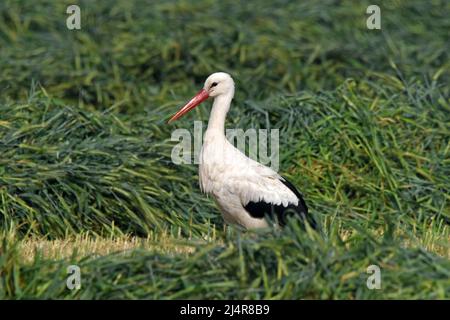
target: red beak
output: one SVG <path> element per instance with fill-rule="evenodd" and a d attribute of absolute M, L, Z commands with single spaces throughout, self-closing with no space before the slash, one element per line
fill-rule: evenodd
<path fill-rule="evenodd" d="M 171 118 L 168 122 L 169 123 L 178 119 L 182 116 L 188 112 L 193 109 L 207 99 L 209 96 L 208 92 L 205 89 L 201 89 L 194 97 Z"/>

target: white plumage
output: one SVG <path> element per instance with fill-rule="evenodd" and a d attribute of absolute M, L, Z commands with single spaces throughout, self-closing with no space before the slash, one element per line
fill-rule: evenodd
<path fill-rule="evenodd" d="M 246 229 L 264 227 L 269 226 L 264 215 L 251 215 L 246 207 L 250 202 L 267 204 L 284 207 L 293 206 L 298 206 L 300 199 L 304 203 L 292 189 L 286 186 L 282 177 L 273 170 L 247 157 L 227 140 L 224 133 L 224 126 L 226 115 L 230 107 L 231 101 L 234 95 L 234 82 L 228 74 L 219 72 L 208 77 L 202 90 L 184 107 L 178 113 L 172 117 L 171 121 L 178 118 L 209 97 L 214 97 L 214 101 L 200 156 L 199 176 L 201 191 L 213 195 L 226 223 L 238 225 Z"/>

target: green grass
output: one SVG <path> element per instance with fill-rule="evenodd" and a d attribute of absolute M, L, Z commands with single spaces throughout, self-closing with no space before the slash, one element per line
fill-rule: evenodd
<path fill-rule="evenodd" d="M 118 1 L 113 4 L 81 1 L 83 30 L 75 32 L 65 29 L 65 4 L 52 1 L 27 2 L 6 0 L 0 6 L 0 298 L 256 298 L 278 299 L 320 298 L 345 299 L 414 298 L 441 299 L 450 297 L 450 211 L 448 189 L 450 182 L 450 117 L 448 41 L 450 26 L 447 2 L 394 1 L 382 5 L 382 31 L 365 29 L 365 3 L 320 1 L 296 4 L 285 1 L 258 1 L 239 6 L 230 1 L 171 2 Z M 178 127 L 193 129 L 192 119 L 207 121 L 208 103 L 173 125 L 165 124 L 169 116 L 200 87 L 207 75 L 220 69 L 231 73 L 237 82 L 237 94 L 226 125 L 230 128 L 280 128 L 280 170 L 301 189 L 312 212 L 322 227 L 320 234 L 303 231 L 294 223 L 282 231 L 242 234 L 232 229 L 225 230 L 221 216 L 212 201 L 199 192 L 196 165 L 174 165 L 171 161 L 171 132 Z M 65 286 L 67 265 L 76 263 L 82 270 L 82 290 L 70 291 Z M 368 290 L 366 269 L 372 263 L 382 267 L 382 290 Z M 141 237 L 144 245 L 133 242 L 123 248 L 116 244 Z M 63 253 L 47 254 L 47 246 Z M 81 236 L 80 250 L 73 251 Z"/>
<path fill-rule="evenodd" d="M 98 257 L 87 258 L 74 255 L 63 260 L 49 260 L 37 255 L 32 263 L 20 263 L 20 249 L 10 234 L 4 235 L 2 248 L 7 254 L 0 259 L 0 268 L 5 274 L 1 279 L 2 298 L 56 298 L 107 299 L 142 298 L 161 299 L 263 299 L 317 299 L 377 299 L 382 298 L 443 299 L 448 297 L 450 284 L 450 261 L 419 247 L 405 248 L 395 239 L 387 227 L 382 238 L 361 229 L 344 240 L 339 235 L 340 226 L 336 224 L 325 230 L 327 236 L 323 237 L 313 233 L 306 233 L 297 225 L 293 224 L 281 233 L 244 236 L 233 234 L 222 243 L 201 244 L 185 240 L 183 245 L 192 247 L 192 254 L 167 252 L 163 254 L 155 250 L 141 249 Z M 367 277 L 366 268 L 372 264 L 380 265 L 382 272 L 382 290 L 368 290 L 366 286 Z M 72 291 L 66 289 L 67 267 L 71 263 L 81 267 L 81 289 Z"/>

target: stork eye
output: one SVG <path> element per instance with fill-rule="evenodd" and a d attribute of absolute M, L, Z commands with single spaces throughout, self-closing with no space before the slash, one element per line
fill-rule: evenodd
<path fill-rule="evenodd" d="M 213 82 L 210 87 L 210 88 L 214 87 L 218 85 L 218 82 Z"/>

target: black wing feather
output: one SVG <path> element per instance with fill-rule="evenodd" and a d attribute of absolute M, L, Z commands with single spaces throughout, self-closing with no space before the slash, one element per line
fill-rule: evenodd
<path fill-rule="evenodd" d="M 304 200 L 301 195 L 291 182 L 284 178 L 284 180 L 279 180 L 287 187 L 297 196 L 299 200 L 298 205 L 290 204 L 286 207 L 282 205 L 277 205 L 270 203 L 262 201 L 255 202 L 251 201 L 244 207 L 251 216 L 255 218 L 262 218 L 266 215 L 268 215 L 272 218 L 276 217 L 281 226 L 283 226 L 287 223 L 287 219 L 292 216 L 296 216 L 300 217 L 302 221 L 308 221 L 311 227 L 316 228 L 316 223 L 312 217 L 308 213 L 308 209 Z"/>

